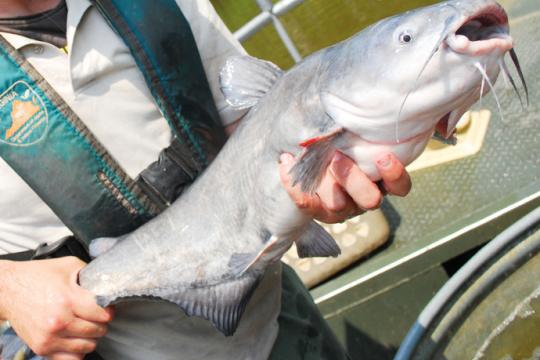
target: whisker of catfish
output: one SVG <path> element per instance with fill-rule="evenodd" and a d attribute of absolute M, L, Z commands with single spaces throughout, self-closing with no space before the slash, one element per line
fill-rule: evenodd
<path fill-rule="evenodd" d="M 494 95 L 501 118 L 501 119 L 504 123 L 504 118 L 502 110 L 499 99 L 492 83 L 484 69 L 477 61 L 474 65 L 479 71 L 483 77 L 486 81 Z"/>
<path fill-rule="evenodd" d="M 521 106 L 523 109 L 525 108 L 523 100 L 518 90 L 515 82 L 509 71 L 509 70 L 503 58 L 498 61 L 505 79 L 510 82 L 520 102 Z"/>
<path fill-rule="evenodd" d="M 485 78 L 486 77 L 482 76 L 482 80 L 480 90 L 480 97 L 479 102 L 481 107 L 483 104 L 483 97 L 485 86 Z M 484 69 L 484 73 L 485 71 L 485 63 L 483 67 Z"/>
<path fill-rule="evenodd" d="M 500 73 L 501 73 L 505 84 L 505 88 L 509 88 L 510 86 L 510 85 L 507 74 L 504 71 L 501 61 L 499 58 L 498 63 L 500 69 Z M 485 65 L 484 68 L 485 70 Z"/>
<path fill-rule="evenodd" d="M 510 49 L 509 53 L 512 61 L 514 64 L 524 88 L 526 94 L 526 98 L 527 108 L 529 105 L 529 94 L 528 89 L 522 70 L 516 53 L 514 49 Z"/>

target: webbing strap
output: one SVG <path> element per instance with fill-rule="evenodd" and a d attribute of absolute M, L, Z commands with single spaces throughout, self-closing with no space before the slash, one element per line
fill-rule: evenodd
<path fill-rule="evenodd" d="M 78 239 L 73 236 L 68 236 L 50 244 L 45 243 L 39 244 L 38 249 L 0 255 L 0 260 L 24 261 L 38 259 L 42 259 L 55 258 L 67 256 L 75 256 L 88 263 L 91 259 L 89 255 L 88 250 L 85 244 L 81 243 Z"/>
<path fill-rule="evenodd" d="M 0 260 L 24 261 L 31 260 L 35 252 L 34 250 L 26 250 L 28 251 L 23 251 L 14 253 L 2 254 L 0 256 Z"/>
<path fill-rule="evenodd" d="M 226 139 L 200 57 L 198 49 L 189 24 L 174 0 L 92 0 L 94 4 L 111 26 L 124 40 L 145 78 L 147 84 L 170 127 L 185 148 L 181 153 L 184 157 L 183 161 L 195 166 L 200 173 L 217 153 Z"/>

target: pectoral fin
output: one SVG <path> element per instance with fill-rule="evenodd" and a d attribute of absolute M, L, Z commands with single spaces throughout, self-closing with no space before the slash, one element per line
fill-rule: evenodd
<path fill-rule="evenodd" d="M 343 128 L 336 128 L 329 132 L 306 140 L 299 144 L 304 150 L 300 157 L 290 171 L 293 181 L 293 185 L 300 184 L 302 191 L 310 194 L 314 194 L 316 189 L 325 173 L 327 168 L 331 161 L 336 149 L 334 142 L 338 139 L 343 132 Z"/>
<path fill-rule="evenodd" d="M 308 225 L 306 229 L 296 241 L 297 253 L 300 258 L 311 257 L 330 257 L 328 256 L 336 257 L 341 254 L 341 251 L 335 240 L 332 237 L 324 228 L 312 220 Z"/>

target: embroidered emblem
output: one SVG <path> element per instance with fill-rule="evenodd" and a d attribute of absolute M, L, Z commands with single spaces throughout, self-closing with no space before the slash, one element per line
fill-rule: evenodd
<path fill-rule="evenodd" d="M 48 114 L 44 102 L 32 88 L 25 81 L 17 81 L 4 92 L 0 96 L 0 142 L 18 146 L 26 146 L 34 144 L 40 141 L 46 133 L 48 126 Z"/>

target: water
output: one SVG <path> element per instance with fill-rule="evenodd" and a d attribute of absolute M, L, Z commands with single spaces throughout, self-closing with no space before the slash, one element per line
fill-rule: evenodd
<path fill-rule="evenodd" d="M 536 360 L 540 359 L 540 339 L 537 338 L 540 333 L 540 287 L 529 296 L 522 301 L 507 318 L 502 321 L 500 325 L 496 327 L 486 339 L 475 356 L 474 360 L 494 359 L 509 360 Z"/>
<path fill-rule="evenodd" d="M 347 38 L 380 19 L 414 8 L 436 3 L 434 0 L 411 0 L 407 1 L 393 0 L 337 0 L 333 1 L 323 0 L 306 0 L 302 4 L 280 18 L 302 56 L 305 56 L 319 49 L 323 48 Z M 292 66 L 294 62 L 281 42 L 273 26 L 269 24 L 258 33 L 243 43 L 248 52 L 253 56 L 269 60 L 284 68 Z M 254 0 L 211 0 L 214 6 L 229 28 L 234 31 L 261 12 Z"/>

